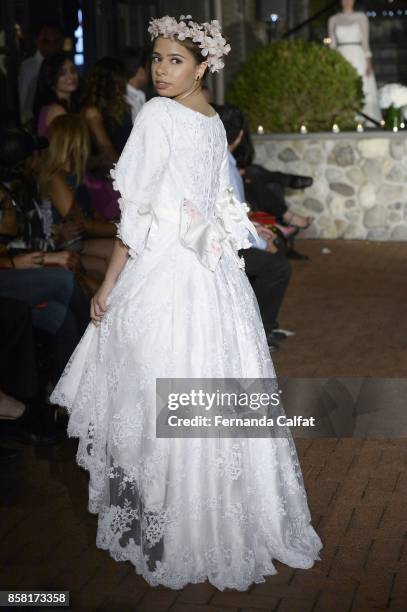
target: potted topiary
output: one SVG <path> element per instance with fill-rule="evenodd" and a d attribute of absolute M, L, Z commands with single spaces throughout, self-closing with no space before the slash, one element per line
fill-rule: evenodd
<path fill-rule="evenodd" d="M 363 83 L 355 68 L 337 52 L 317 43 L 294 40 L 292 41 L 279 41 L 262 47 L 250 56 L 244 65 L 235 76 L 226 97 L 227 102 L 238 105 L 246 114 L 253 131 L 261 124 L 265 131 L 280 132 L 298 132 L 301 125 L 305 125 L 309 131 L 330 131 L 335 123 L 342 129 L 354 129 L 356 111 L 362 107 L 363 97 Z"/>

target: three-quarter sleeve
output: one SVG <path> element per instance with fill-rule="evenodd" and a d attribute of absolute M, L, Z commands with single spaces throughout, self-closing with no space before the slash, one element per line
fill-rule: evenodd
<path fill-rule="evenodd" d="M 368 18 L 364 13 L 360 13 L 360 19 L 359 17 L 360 26 L 362 34 L 362 47 L 365 53 L 366 58 L 371 58 L 372 54 L 370 49 L 369 34 L 369 22 Z"/>
<path fill-rule="evenodd" d="M 137 255 L 143 250 L 150 230 L 153 215 L 154 203 L 162 178 L 169 160 L 171 137 L 171 118 L 167 112 L 166 107 L 159 98 L 154 98 L 145 104 L 137 116 L 128 140 L 118 161 L 111 173 L 114 188 L 119 191 L 121 196 L 119 202 L 121 213 L 118 225 L 117 237 L 131 250 L 130 255 Z"/>

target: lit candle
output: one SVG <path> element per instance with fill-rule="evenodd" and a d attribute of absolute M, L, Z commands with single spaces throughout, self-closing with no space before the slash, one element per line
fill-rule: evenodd
<path fill-rule="evenodd" d="M 403 129 L 405 129 L 405 122 L 401 122 L 400 124 L 400 128 Z"/>
<path fill-rule="evenodd" d="M 306 125 L 302 124 L 300 128 L 300 133 L 303 134 L 307 134 L 308 131 Z"/>
<path fill-rule="evenodd" d="M 262 125 L 259 125 L 257 129 L 257 133 L 260 134 L 264 134 L 264 129 Z"/>
<path fill-rule="evenodd" d="M 332 131 L 335 133 L 339 133 L 340 132 L 340 128 L 339 128 L 338 124 L 334 123 L 332 127 Z"/>
<path fill-rule="evenodd" d="M 393 127 L 393 132 L 398 132 L 398 127 L 396 126 Z"/>
<path fill-rule="evenodd" d="M 323 40 L 323 44 L 327 46 L 329 46 L 331 44 L 332 40 L 330 37 L 325 37 Z"/>
<path fill-rule="evenodd" d="M 362 123 L 358 123 L 356 128 L 357 132 L 364 132 L 364 128 Z"/>

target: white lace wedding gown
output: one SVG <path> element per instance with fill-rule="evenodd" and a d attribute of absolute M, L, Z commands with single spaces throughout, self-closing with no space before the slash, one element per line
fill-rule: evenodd
<path fill-rule="evenodd" d="M 99 327 L 90 323 L 52 394 L 51 401 L 66 407 L 69 413 L 68 435 L 80 438 L 76 462 L 90 473 L 88 511 L 98 514 L 97 546 L 110 552 L 115 560 L 130 560 L 148 583 L 177 589 L 207 579 L 220 590 L 227 587 L 242 590 L 276 572 L 273 558 L 298 569 L 312 567 L 323 544 L 312 526 L 297 453 L 289 429 L 286 438 L 155 438 L 155 377 L 275 377 L 275 373 L 255 297 L 236 250 L 249 245 L 246 206 L 235 201 L 229 183 L 226 134 L 219 116 L 207 117 L 171 99 L 157 97 L 146 103 L 138 115 L 131 135 L 114 172 L 116 187 L 121 191 L 119 235 L 131 254 L 108 300 L 109 307 Z"/>
<path fill-rule="evenodd" d="M 372 57 L 369 40 L 369 23 L 368 18 L 364 12 L 353 12 L 347 13 L 338 13 L 330 17 L 328 24 L 329 35 L 331 39 L 331 48 L 337 49 L 345 59 L 351 63 L 362 78 L 363 82 L 364 101 L 363 112 L 370 117 L 380 122 L 382 118 L 375 75 L 373 71 L 368 75 L 366 75 L 367 63 L 367 59 Z M 376 125 L 368 121 L 368 125 Z"/>

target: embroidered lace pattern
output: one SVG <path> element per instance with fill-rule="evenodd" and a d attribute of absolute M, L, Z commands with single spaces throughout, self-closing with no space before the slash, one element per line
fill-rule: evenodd
<path fill-rule="evenodd" d="M 66 407 L 69 413 L 68 435 L 79 439 L 76 462 L 89 472 L 89 511 L 98 515 L 97 546 L 108 551 L 115 560 L 130 560 L 149 584 L 181 589 L 187 584 L 208 580 L 219 589 L 234 588 L 242 591 L 276 573 L 273 558 L 297 568 L 310 568 L 318 558 L 322 543 L 312 526 L 301 472 L 292 435 L 279 439 L 213 438 L 155 438 L 155 378 L 160 377 L 275 377 L 275 373 L 252 286 L 230 251 L 225 250 L 213 271 L 202 265 L 195 251 L 180 244 L 177 223 L 168 215 L 159 218 L 155 233 L 151 236 L 151 216 L 146 226 L 136 224 L 138 207 L 148 204 L 170 213 L 179 210 L 183 197 L 188 198 L 206 220 L 212 219 L 220 193 L 228 183 L 224 129 L 219 117 L 207 118 L 170 100 L 152 99 L 138 115 L 131 138 L 116 168 L 115 178 L 124 202 L 120 227 L 133 251 L 108 299 L 108 309 L 98 329 L 90 324 L 68 363 L 50 399 Z M 152 138 L 160 136 L 160 145 L 147 143 L 143 156 L 141 150 L 145 136 L 144 121 Z"/>

